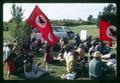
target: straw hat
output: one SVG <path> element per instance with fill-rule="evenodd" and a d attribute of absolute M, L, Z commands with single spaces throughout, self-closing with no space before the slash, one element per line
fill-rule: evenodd
<path fill-rule="evenodd" d="M 95 51 L 97 52 L 94 52 L 93 57 L 98 58 L 102 57 L 101 56 L 101 53 L 99 51 Z"/>

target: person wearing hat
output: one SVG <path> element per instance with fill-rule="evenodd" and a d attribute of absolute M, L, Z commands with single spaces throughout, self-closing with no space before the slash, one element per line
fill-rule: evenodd
<path fill-rule="evenodd" d="M 109 70 L 109 68 L 105 63 L 101 61 L 101 53 L 99 51 L 95 51 L 93 55 L 94 58 L 90 61 L 89 66 L 89 78 L 92 80 L 100 80 L 104 79 L 105 74 L 106 74 L 104 70 L 105 69 Z"/>
<path fill-rule="evenodd" d="M 8 74 L 8 79 L 9 79 L 11 74 L 14 73 L 15 69 L 15 58 L 16 56 L 11 53 L 14 51 L 15 47 L 12 46 L 15 45 L 9 42 L 7 43 L 6 44 L 3 50 L 3 62 L 6 63 L 7 67 L 7 72 L 8 70 L 7 76 Z"/>
<path fill-rule="evenodd" d="M 7 58 L 10 56 L 12 44 L 9 42 L 8 43 L 4 43 L 3 52 L 3 62 L 6 62 Z"/>

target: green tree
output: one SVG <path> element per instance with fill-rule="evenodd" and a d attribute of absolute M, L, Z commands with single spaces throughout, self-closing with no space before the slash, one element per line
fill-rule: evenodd
<path fill-rule="evenodd" d="M 91 15 L 89 15 L 87 19 L 89 22 L 93 19 L 93 16 Z"/>
<path fill-rule="evenodd" d="M 115 5 L 111 3 L 107 6 L 106 7 L 105 6 L 103 10 L 100 14 L 99 12 L 98 19 L 98 23 L 100 19 L 102 19 L 108 21 L 112 24 L 116 26 L 117 26 L 117 11 L 116 13 L 117 10 L 116 5 Z"/>
<path fill-rule="evenodd" d="M 12 17 L 9 21 L 9 26 L 10 32 L 12 37 L 16 39 L 17 37 L 19 38 L 15 41 L 19 42 L 23 42 L 29 38 L 30 33 L 30 29 L 26 23 L 27 22 L 22 22 L 23 18 L 23 17 L 24 12 L 21 6 L 20 7 L 15 5 L 16 4 L 13 4 L 11 10 Z"/>
<path fill-rule="evenodd" d="M 89 15 L 87 19 L 87 24 L 91 25 L 92 24 L 97 24 L 97 19 L 92 17 L 94 16 L 93 15 Z"/>
<path fill-rule="evenodd" d="M 8 27 L 8 22 L 3 22 L 3 29 L 4 31 L 8 31 L 9 30 Z"/>
<path fill-rule="evenodd" d="M 110 14 L 108 13 L 116 14 L 116 6 L 111 3 L 107 6 L 105 7 L 104 8 L 102 13 L 103 15 L 106 14 Z"/>
<path fill-rule="evenodd" d="M 15 20 L 15 21 L 18 25 L 21 21 L 22 23 L 23 17 L 24 12 L 21 6 L 20 7 L 15 5 L 14 3 L 12 6 L 11 15 L 12 13 L 12 19 Z"/>

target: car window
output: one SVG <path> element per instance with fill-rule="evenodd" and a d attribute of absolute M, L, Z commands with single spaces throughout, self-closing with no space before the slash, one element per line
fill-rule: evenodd
<path fill-rule="evenodd" d="M 64 32 L 64 30 L 60 27 L 54 27 L 52 28 L 58 32 Z"/>
<path fill-rule="evenodd" d="M 57 29 L 53 28 L 53 32 L 59 32 Z"/>
<path fill-rule="evenodd" d="M 67 27 L 64 27 L 65 31 L 67 32 L 71 32 L 71 29 Z"/>

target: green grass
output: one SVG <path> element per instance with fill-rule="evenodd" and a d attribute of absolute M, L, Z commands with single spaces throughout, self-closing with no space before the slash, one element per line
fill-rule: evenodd
<path fill-rule="evenodd" d="M 3 33 L 3 37 L 4 41 L 11 41 L 13 39 L 12 36 L 11 36 L 9 31 L 4 31 Z"/>
<path fill-rule="evenodd" d="M 57 64 L 48 64 L 48 67 L 50 71 L 49 73 L 51 74 L 44 76 L 42 76 L 40 80 L 45 80 L 43 79 L 48 80 L 54 80 L 58 79 L 59 80 L 61 75 L 64 73 L 65 75 L 67 73 L 65 67 L 64 62 L 63 64 L 59 63 L 55 63 Z M 35 56 L 35 60 L 39 63 L 41 63 L 42 61 L 42 64 L 40 65 L 42 69 L 45 69 L 45 67 L 43 63 L 43 59 L 43 54 L 39 54 Z M 28 80 L 24 77 L 23 77 L 12 75 L 11 78 L 11 80 Z M 7 75 L 6 67 L 4 64 L 4 73 L 3 77 L 6 81 Z"/>
<path fill-rule="evenodd" d="M 99 30 L 96 25 L 80 25 L 78 26 L 69 27 L 73 30 L 71 31 L 75 31 L 73 32 L 80 34 L 80 31 L 83 30 L 87 30 L 88 31 L 88 35 L 90 35 L 94 37 L 98 37 L 99 35 L 98 30 Z"/>

